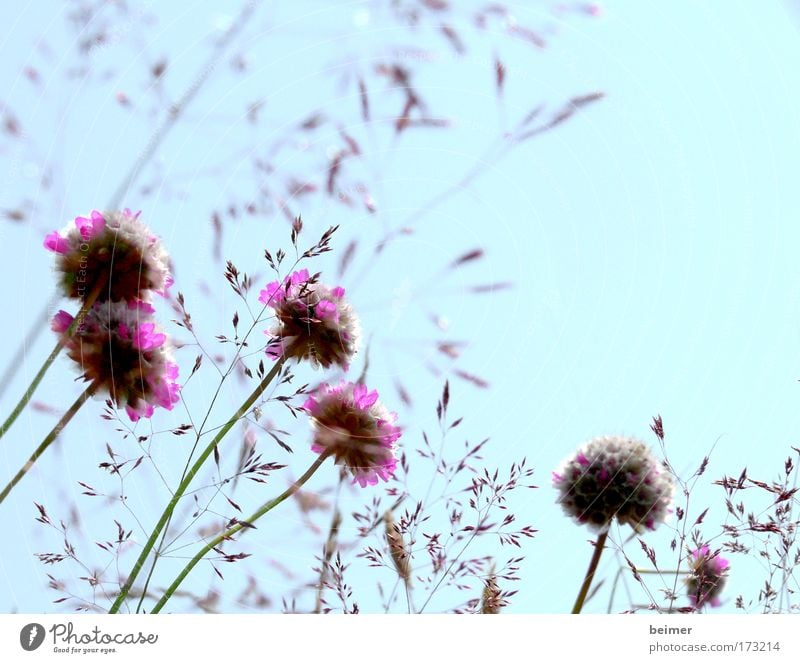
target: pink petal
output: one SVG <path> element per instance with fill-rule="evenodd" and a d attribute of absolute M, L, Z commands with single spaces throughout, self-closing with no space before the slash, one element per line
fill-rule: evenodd
<path fill-rule="evenodd" d="M 353 393 L 355 405 L 362 409 L 366 409 L 373 405 L 378 399 L 378 392 L 374 390 L 368 393 L 366 385 L 359 384 L 355 386 Z"/>
<path fill-rule="evenodd" d="M 261 290 L 258 301 L 273 308 L 278 304 L 285 300 L 285 291 L 277 281 L 272 282 L 268 283 L 265 289 Z"/>
<path fill-rule="evenodd" d="M 74 320 L 73 316 L 63 310 L 59 310 L 52 319 L 51 324 L 51 329 L 58 333 L 63 333 L 67 331 Z"/>
<path fill-rule="evenodd" d="M 163 297 L 168 297 L 168 289 L 174 284 L 174 280 L 170 274 L 167 274 L 165 278 L 163 289 L 156 293 Z"/>
<path fill-rule="evenodd" d="M 155 323 L 144 323 L 138 327 L 133 343 L 134 348 L 143 350 L 147 350 L 161 347 L 166 342 L 166 335 L 162 333 L 155 333 Z"/>
<path fill-rule="evenodd" d="M 154 411 L 154 407 L 151 405 L 143 402 L 138 409 L 134 409 L 131 405 L 126 405 L 125 409 L 131 421 L 136 422 L 141 418 L 150 418 Z"/>
<path fill-rule="evenodd" d="M 303 269 L 293 273 L 289 278 L 289 283 L 292 285 L 301 285 L 309 280 L 309 273 L 307 269 Z"/>
<path fill-rule="evenodd" d="M 136 299 L 128 302 L 128 306 L 129 310 L 137 310 L 144 313 L 149 314 L 155 314 L 155 308 L 150 304 L 142 300 Z"/>
<path fill-rule="evenodd" d="M 69 248 L 69 244 L 65 238 L 61 237 L 57 231 L 54 231 L 46 236 L 43 244 L 45 248 L 51 251 L 62 254 L 66 253 Z"/>
<path fill-rule="evenodd" d="M 316 317 L 320 320 L 328 320 L 336 322 L 338 318 L 338 313 L 336 305 L 332 302 L 325 300 L 321 300 L 315 307 Z"/>
<path fill-rule="evenodd" d="M 318 408 L 319 404 L 313 396 L 309 396 L 302 406 L 304 410 L 313 415 L 318 412 Z"/>
<path fill-rule="evenodd" d="M 92 211 L 90 220 L 84 217 L 77 217 L 75 220 L 76 227 L 84 240 L 89 240 L 98 235 L 105 229 L 105 220 L 102 214 L 97 211 Z"/>

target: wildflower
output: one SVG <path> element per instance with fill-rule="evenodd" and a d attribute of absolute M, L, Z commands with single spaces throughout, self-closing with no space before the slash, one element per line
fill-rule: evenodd
<path fill-rule="evenodd" d="M 312 448 L 316 453 L 330 452 L 335 458 L 335 462 L 346 467 L 362 487 L 376 484 L 379 478 L 388 481 L 396 469 L 395 442 L 401 435 L 401 429 L 394 425 L 396 415 L 387 411 L 378 401 L 378 391 L 368 392 L 366 385 L 342 381 L 338 386 L 324 385 L 308 398 L 303 407 L 310 414 L 315 432 Z"/>
<path fill-rule="evenodd" d="M 358 320 L 350 305 L 344 299 L 345 290 L 340 287 L 331 288 L 318 282 L 304 269 L 293 273 L 281 283 L 277 281 L 271 282 L 260 293 L 259 301 L 274 310 L 278 324 L 266 332 L 271 338 L 267 347 L 267 355 L 275 360 L 283 356 L 299 360 L 308 359 L 316 366 L 320 365 L 325 368 L 335 364 L 346 369 L 356 351 L 360 333 Z"/>
<path fill-rule="evenodd" d="M 172 282 L 169 272 L 168 257 L 160 242 L 139 219 L 139 214 L 126 209 L 120 212 L 106 212 L 92 211 L 89 217 L 78 217 L 62 231 L 49 233 L 44 240 L 44 247 L 57 254 L 56 268 L 60 275 L 60 283 L 65 296 L 84 301 L 97 283 L 103 283 L 96 301 L 126 301 L 146 298 L 148 290 L 164 295 Z"/>
<path fill-rule="evenodd" d="M 554 486 L 560 491 L 559 501 L 566 513 L 579 521 L 603 529 L 616 517 L 621 524 L 630 524 L 638 533 L 643 527 L 652 530 L 667 517 L 674 487 L 671 477 L 643 442 L 625 437 L 599 437 L 588 442 L 553 475 Z"/>
<path fill-rule="evenodd" d="M 724 587 L 729 566 L 728 560 L 716 554 L 711 554 L 708 545 L 704 544 L 697 549 L 689 553 L 689 561 L 692 571 L 687 580 L 688 595 L 693 605 L 698 608 L 708 603 L 713 607 L 718 607 L 721 603 L 719 595 Z"/>
<path fill-rule="evenodd" d="M 65 337 L 64 343 L 68 356 L 81 366 L 84 381 L 95 383 L 96 391 L 106 391 L 117 407 L 124 407 L 132 421 L 151 416 L 156 405 L 170 410 L 179 399 L 178 370 L 167 348 L 166 335 L 159 330 L 151 316 L 154 309 L 144 302 L 97 302 L 76 326 L 74 335 Z M 74 317 L 64 311 L 58 311 L 51 323 L 51 328 L 62 335 L 73 323 Z"/>

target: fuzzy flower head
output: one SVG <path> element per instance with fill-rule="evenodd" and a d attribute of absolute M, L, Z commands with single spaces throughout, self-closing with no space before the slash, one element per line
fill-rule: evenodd
<path fill-rule="evenodd" d="M 689 564 L 691 568 L 691 573 L 687 579 L 687 589 L 690 600 L 695 607 L 700 608 L 707 604 L 717 608 L 721 603 L 719 596 L 724 587 L 729 567 L 729 561 L 716 554 L 711 554 L 708 545 L 704 544 L 689 554 Z"/>
<path fill-rule="evenodd" d="M 345 290 L 340 287 L 330 287 L 316 282 L 314 278 L 309 276 L 308 270 L 304 269 L 293 273 L 282 282 L 275 281 L 268 284 L 260 293 L 259 301 L 273 309 L 278 324 L 266 332 L 271 337 L 267 347 L 267 355 L 273 359 L 285 356 L 299 360 L 308 359 L 315 366 L 320 365 L 325 368 L 336 365 L 346 369 L 357 349 L 360 333 L 359 322 L 351 307 L 344 299 Z"/>
<path fill-rule="evenodd" d="M 336 464 L 344 465 L 354 475 L 354 481 L 363 486 L 376 484 L 379 478 L 387 482 L 396 470 L 395 443 L 401 435 L 401 429 L 395 425 L 396 415 L 387 411 L 378 401 L 378 391 L 369 391 L 365 385 L 342 381 L 338 386 L 324 385 L 308 398 L 303 407 L 310 415 L 315 433 L 311 449 L 318 453 L 329 452 L 334 456 Z"/>
<path fill-rule="evenodd" d="M 669 515 L 673 491 L 673 483 L 670 475 L 643 442 L 625 437 L 608 436 L 595 438 L 586 444 L 573 456 L 567 459 L 559 470 L 553 473 L 553 483 L 560 493 L 559 501 L 565 512 L 579 521 L 598 528 L 606 528 L 615 516 L 621 524 L 629 524 L 638 532 L 645 528 L 652 530 Z"/>
<path fill-rule="evenodd" d="M 106 392 L 117 407 L 124 407 L 132 421 L 151 416 L 156 405 L 170 410 L 179 399 L 178 368 L 168 351 L 166 335 L 158 329 L 152 317 L 153 307 L 143 302 L 103 302 L 95 304 L 77 325 L 73 335 L 65 335 L 64 342 L 67 355 L 83 369 L 83 379 L 94 384 L 97 391 Z M 73 316 L 60 310 L 52 319 L 51 328 L 63 335 L 73 323 Z"/>
<path fill-rule="evenodd" d="M 172 282 L 169 271 L 169 259 L 160 242 L 139 219 L 139 214 L 126 209 L 120 212 L 105 212 L 93 211 L 89 217 L 78 217 L 61 232 L 54 231 L 45 237 L 44 247 L 57 254 L 56 269 L 60 276 L 60 285 L 65 296 L 83 301 L 98 283 L 103 282 L 97 301 L 129 301 L 146 299 L 149 290 L 164 295 Z"/>

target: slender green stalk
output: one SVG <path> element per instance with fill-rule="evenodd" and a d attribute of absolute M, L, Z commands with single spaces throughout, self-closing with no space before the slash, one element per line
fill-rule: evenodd
<path fill-rule="evenodd" d="M 186 565 L 153 608 L 151 614 L 159 613 L 164 606 L 190 572 L 209 552 L 218 546 L 224 541 L 229 539 L 247 526 L 239 523 L 226 530 L 207 543 Z M 272 509 L 297 492 L 308 480 L 331 454 L 330 450 L 326 451 L 317 458 L 303 475 L 280 495 L 264 504 L 245 521 L 248 525 L 252 524 Z"/>
<path fill-rule="evenodd" d="M 585 577 L 571 614 L 580 614 L 587 596 L 603 551 L 608 534 L 608 530 L 604 530 L 598 537 L 596 542 L 590 564 Z"/>
<path fill-rule="evenodd" d="M 68 335 L 72 335 L 82 322 L 85 316 L 102 291 L 107 285 L 107 277 L 101 277 L 89 295 L 67 331 L 62 335 L 54 348 L 39 370 L 31 383 L 14 409 L 6 420 L 0 427 L 0 440 L 22 412 L 46 373 L 63 348 L 63 339 Z"/>
<path fill-rule="evenodd" d="M 0 494 L 0 505 L 15 486 L 25 475 L 31 468 L 37 460 L 55 440 L 63 429 L 69 422 L 87 399 L 91 397 L 98 387 L 92 382 L 65 413 L 33 453 L 29 459 L 17 473 Z"/>
<path fill-rule="evenodd" d="M 174 510 L 193 479 L 219 443 L 234 425 L 246 414 L 272 381 L 280 372 L 285 361 L 282 356 L 275 364 L 248 398 L 225 425 L 221 427 L 216 435 L 203 451 L 181 481 L 159 520 L 151 533 L 120 592 L 108 613 L 117 613 L 129 592 L 155 544 L 158 537 L 170 519 Z"/>
<path fill-rule="evenodd" d="M 60 293 L 54 292 L 51 296 L 36 318 L 31 325 L 27 334 L 21 337 L 16 351 L 8 356 L 15 358 L 24 356 L 27 352 L 27 350 L 35 341 L 42 330 L 46 327 L 49 320 L 49 312 L 57 301 L 60 299 Z M 0 379 L 0 398 L 2 398 L 6 390 L 12 383 L 13 379 L 23 362 L 12 360 L 6 367 Z"/>

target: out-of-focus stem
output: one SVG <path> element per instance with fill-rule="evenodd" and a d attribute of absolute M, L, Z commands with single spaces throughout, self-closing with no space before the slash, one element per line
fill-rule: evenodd
<path fill-rule="evenodd" d="M 37 460 L 55 440 L 60 433 L 73 417 L 87 399 L 91 397 L 97 388 L 95 384 L 90 384 L 85 390 L 65 413 L 33 453 L 29 459 L 17 473 L 0 494 L 0 503 L 2 503 L 11 491 L 32 467 Z"/>
<path fill-rule="evenodd" d="M 83 319 L 102 291 L 108 284 L 107 276 L 103 276 L 98 281 L 94 288 L 90 293 L 77 315 L 66 332 L 62 335 L 54 348 L 39 370 L 20 400 L 5 422 L 0 427 L 0 440 L 22 412 L 53 362 L 60 353 L 63 346 L 63 339 L 74 332 L 82 323 Z"/>
<path fill-rule="evenodd" d="M 585 577 L 571 614 L 579 614 L 582 609 L 590 588 L 605 545 L 608 534 L 608 530 L 604 530 L 598 537 L 596 542 L 590 564 Z"/>

